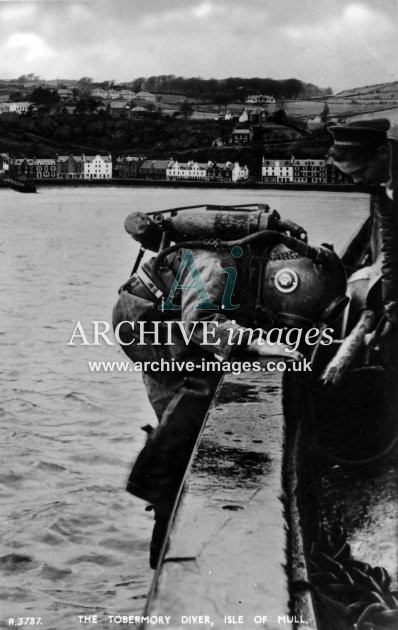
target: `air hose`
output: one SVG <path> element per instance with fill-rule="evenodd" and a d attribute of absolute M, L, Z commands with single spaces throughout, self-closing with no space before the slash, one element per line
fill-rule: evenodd
<path fill-rule="evenodd" d="M 273 230 L 264 230 L 239 239 L 230 241 L 210 240 L 196 240 L 180 242 L 166 248 L 159 252 L 155 260 L 154 267 L 154 273 L 156 273 L 162 260 L 170 254 L 182 248 L 186 249 L 190 248 L 197 249 L 217 250 L 222 249 L 231 249 L 235 246 L 241 246 L 248 245 L 259 240 L 263 241 L 268 245 L 272 245 L 281 243 L 297 253 L 314 261 L 319 264 L 328 264 L 328 259 L 327 255 L 321 248 L 309 246 L 306 242 Z"/>

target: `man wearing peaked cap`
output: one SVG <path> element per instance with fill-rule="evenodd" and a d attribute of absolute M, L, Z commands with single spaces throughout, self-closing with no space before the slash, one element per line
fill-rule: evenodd
<path fill-rule="evenodd" d="M 390 126 L 389 120 L 388 119 L 360 120 L 342 125 L 334 125 L 328 128 L 335 141 L 329 152 L 337 168 L 353 177 L 354 183 L 361 183 L 367 187 L 372 194 L 371 209 L 373 219 L 372 242 L 380 244 L 382 258 L 381 271 L 381 280 L 384 314 L 388 322 L 396 329 L 398 314 L 398 141 L 387 138 L 387 132 Z M 372 248 L 377 251 L 377 245 Z"/>
<path fill-rule="evenodd" d="M 390 164 L 392 156 L 386 134 L 390 126 L 388 119 L 374 119 L 357 121 L 343 125 L 335 125 L 328 128 L 333 137 L 334 143 L 330 151 L 330 155 L 333 159 L 337 167 L 345 173 L 352 175 L 355 183 L 359 182 L 369 186 L 388 185 L 391 179 Z"/>

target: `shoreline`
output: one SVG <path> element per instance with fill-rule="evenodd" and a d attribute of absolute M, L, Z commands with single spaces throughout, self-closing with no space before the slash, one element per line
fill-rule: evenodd
<path fill-rule="evenodd" d="M 353 184 L 337 184 L 327 183 L 323 184 L 299 183 L 271 183 L 253 182 L 247 183 L 184 181 L 172 181 L 160 179 L 134 179 L 130 178 L 122 179 L 115 178 L 99 180 L 77 180 L 53 178 L 46 179 L 18 180 L 22 183 L 29 181 L 33 182 L 37 187 L 102 187 L 106 186 L 131 187 L 139 186 L 156 187 L 185 188 L 233 189 L 238 190 L 265 190 L 270 189 L 300 191 L 353 192 L 362 192 L 361 189 Z M 0 187 L 7 188 L 9 187 L 0 180 Z"/>

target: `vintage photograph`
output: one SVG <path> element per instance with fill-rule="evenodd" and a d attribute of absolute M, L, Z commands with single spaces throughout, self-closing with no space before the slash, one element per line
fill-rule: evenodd
<path fill-rule="evenodd" d="M 279 1 L 257 0 L 0 0 L 0 239 L 1 441 L 0 628 L 30 627 L 57 630 L 128 628 L 132 629 L 393 630 L 398 628 L 398 204 L 398 0 Z"/>

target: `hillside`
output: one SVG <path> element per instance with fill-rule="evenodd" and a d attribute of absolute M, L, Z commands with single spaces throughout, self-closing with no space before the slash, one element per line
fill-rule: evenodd
<path fill-rule="evenodd" d="M 350 100 L 355 103 L 381 105 L 385 105 L 385 106 L 398 104 L 398 81 L 388 83 L 378 84 L 353 88 L 340 92 L 333 97 L 333 99 Z"/>

